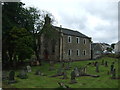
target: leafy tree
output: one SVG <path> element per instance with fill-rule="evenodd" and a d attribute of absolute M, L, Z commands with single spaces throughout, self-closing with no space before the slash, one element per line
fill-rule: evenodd
<path fill-rule="evenodd" d="M 115 45 L 115 43 L 112 43 L 111 46 L 112 49 L 114 49 Z"/>

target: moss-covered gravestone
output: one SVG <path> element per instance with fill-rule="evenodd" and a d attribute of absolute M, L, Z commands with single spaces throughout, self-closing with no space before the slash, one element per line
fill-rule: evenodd
<path fill-rule="evenodd" d="M 115 79 L 116 79 L 116 69 L 114 68 L 112 73 L 112 77 L 110 78 Z"/>
<path fill-rule="evenodd" d="M 23 70 L 16 76 L 19 77 L 21 79 L 27 79 L 28 77 L 28 76 L 25 70 Z"/>
<path fill-rule="evenodd" d="M 103 59 L 101 65 L 104 65 L 104 61 Z"/>
<path fill-rule="evenodd" d="M 112 64 L 110 68 L 110 73 L 112 73 L 114 69 L 114 64 Z"/>
<path fill-rule="evenodd" d="M 74 69 L 71 73 L 71 80 L 70 84 L 72 84 L 77 83 L 76 79 L 76 75 Z"/>
<path fill-rule="evenodd" d="M 14 71 L 10 71 L 9 76 L 8 84 L 16 83 L 15 76 L 15 72 Z"/>
<path fill-rule="evenodd" d="M 109 62 L 105 61 L 105 67 L 108 67 L 108 63 Z"/>

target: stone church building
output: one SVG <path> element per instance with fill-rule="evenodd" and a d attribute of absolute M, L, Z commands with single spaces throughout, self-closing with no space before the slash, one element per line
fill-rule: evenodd
<path fill-rule="evenodd" d="M 75 60 L 86 60 L 91 59 L 91 38 L 77 31 L 68 29 L 66 28 L 62 28 L 62 26 L 58 27 L 54 26 L 51 27 L 58 32 L 59 36 L 59 38 L 57 39 L 55 44 L 52 44 L 50 40 L 46 41 L 47 43 L 48 41 L 48 44 L 46 48 L 48 49 L 46 50 L 44 45 L 45 41 L 44 37 L 42 36 L 44 36 L 43 34 L 40 38 L 41 42 L 40 53 L 40 57 L 43 61 L 44 59 L 47 60 L 54 60 L 59 61 L 68 60 L 70 59 L 74 61 Z"/>

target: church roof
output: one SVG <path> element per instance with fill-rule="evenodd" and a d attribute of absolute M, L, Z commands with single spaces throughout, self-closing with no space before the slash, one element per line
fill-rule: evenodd
<path fill-rule="evenodd" d="M 65 28 L 57 27 L 58 26 L 53 26 L 54 28 L 60 31 L 60 29 L 62 33 L 67 35 L 71 35 L 80 37 L 87 38 L 91 39 L 91 38 L 83 34 L 78 31 L 73 30 Z"/>

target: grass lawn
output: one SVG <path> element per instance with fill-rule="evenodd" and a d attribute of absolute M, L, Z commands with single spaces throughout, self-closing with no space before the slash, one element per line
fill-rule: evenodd
<path fill-rule="evenodd" d="M 71 88 L 118 88 L 118 80 L 116 79 L 117 80 L 110 79 L 111 75 L 107 75 L 107 71 L 110 70 L 110 66 L 113 61 L 117 61 L 115 63 L 115 67 L 117 70 L 115 71 L 118 71 L 118 59 L 108 58 L 109 57 L 106 57 L 96 60 L 82 61 L 72 62 L 71 66 L 72 66 L 71 70 L 67 70 L 68 75 L 69 79 L 61 79 L 59 78 L 63 76 L 55 77 L 49 77 L 52 75 L 56 74 L 57 68 L 59 68 L 61 64 L 55 64 L 56 69 L 52 71 L 48 71 L 49 67 L 49 64 L 44 62 L 42 66 L 33 66 L 32 68 L 32 72 L 28 73 L 28 79 L 20 79 L 17 77 L 14 78 L 18 81 L 17 83 L 8 85 L 5 80 L 4 82 L 3 80 L 3 88 L 13 87 L 16 88 L 57 88 L 60 86 L 56 83 L 58 82 L 62 82 L 67 85 Z M 96 78 L 87 76 L 79 77 L 76 78 L 76 79 L 78 83 L 73 84 L 69 84 L 70 80 L 70 74 L 73 69 L 75 66 L 80 67 L 85 65 L 89 63 L 90 62 L 96 61 L 100 62 L 100 65 L 103 59 L 107 61 L 108 61 L 108 67 L 106 67 L 102 65 L 99 66 L 100 71 L 99 73 L 95 72 L 95 67 L 91 65 L 90 64 L 87 68 L 87 73 L 89 74 L 96 75 L 100 75 L 100 77 Z M 48 75 L 46 76 L 40 76 L 34 75 L 34 74 L 37 69 L 39 69 L 44 73 Z M 19 70 L 15 72 L 17 76 Z M 117 73 L 118 75 L 118 72 Z"/>

